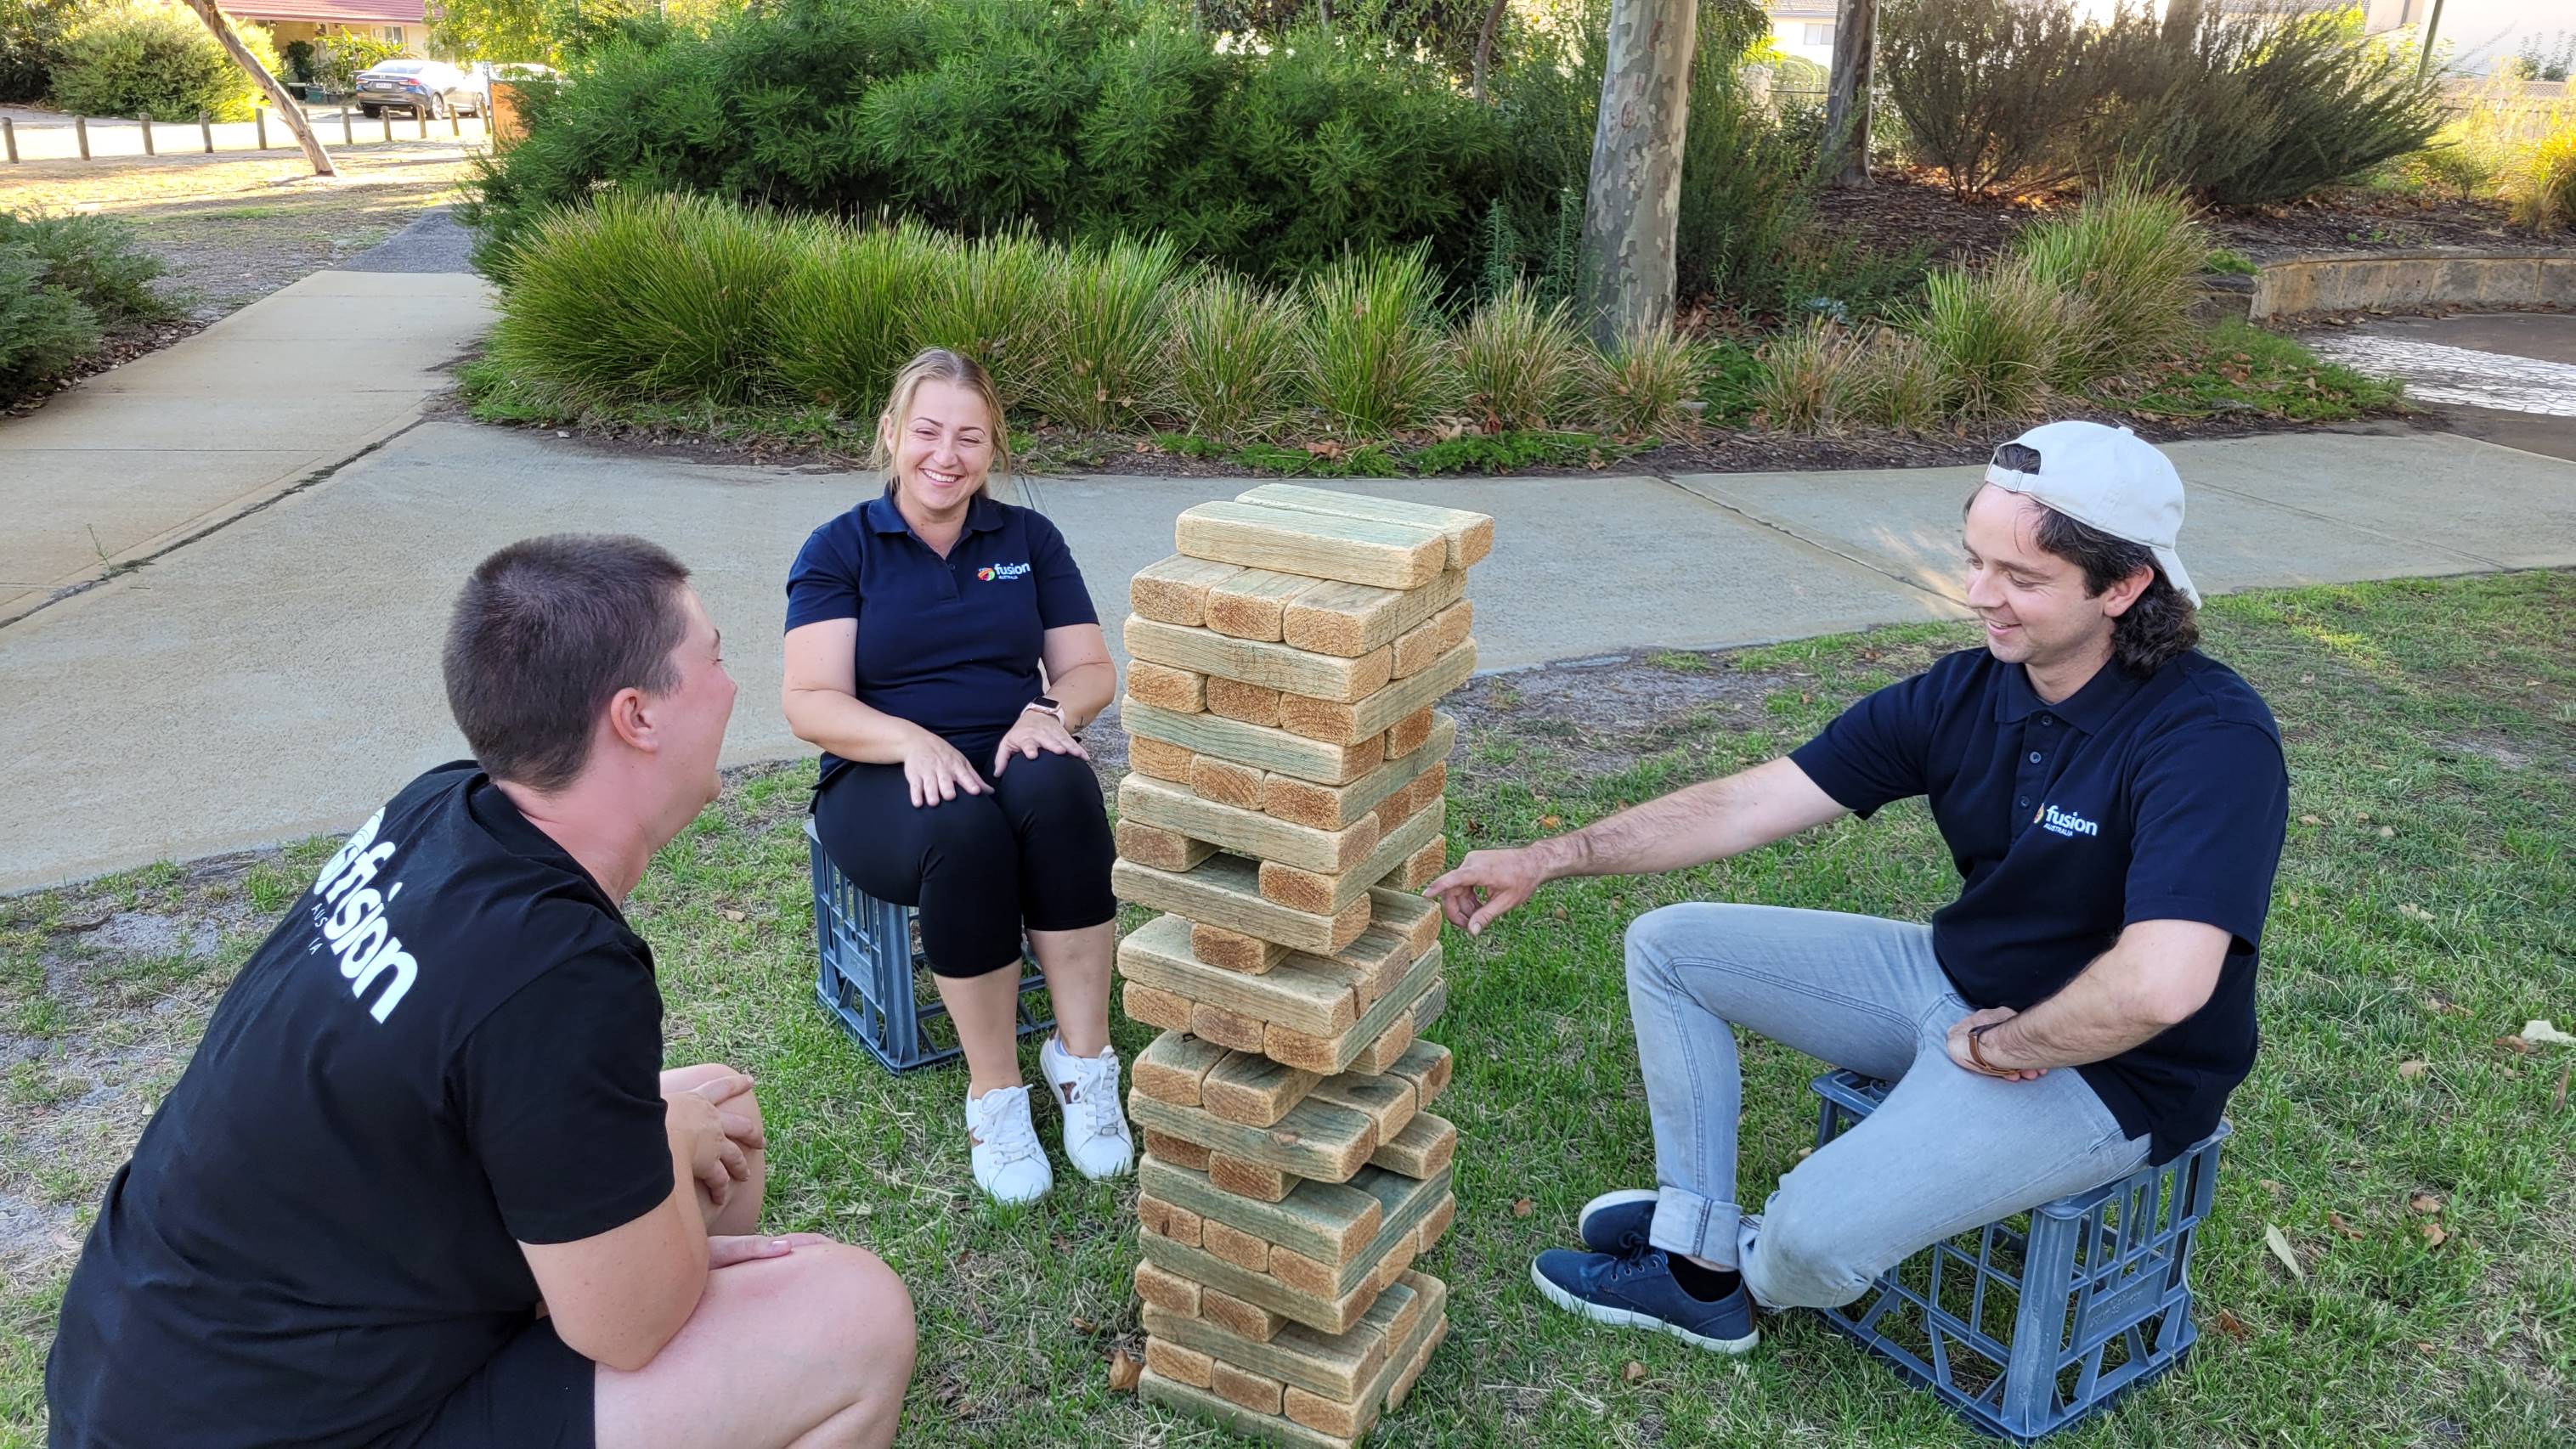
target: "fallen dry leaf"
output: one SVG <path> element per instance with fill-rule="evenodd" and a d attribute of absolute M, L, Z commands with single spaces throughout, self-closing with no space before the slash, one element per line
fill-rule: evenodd
<path fill-rule="evenodd" d="M 2221 1331 L 2231 1337 L 2241 1341 L 2250 1338 L 2252 1332 L 2244 1323 L 2228 1310 L 2221 1308 L 2216 1312 L 2216 1322 Z"/>
<path fill-rule="evenodd" d="M 2377 834 L 2382 838 L 2393 838 L 2395 833 L 2392 826 L 2383 825 L 2379 827 Z"/>
<path fill-rule="evenodd" d="M 2576 1036 L 2556 1028 L 2550 1019 L 2534 1019 L 2526 1023 L 2519 1035 L 2528 1042 L 2535 1044 L 2566 1045 L 2576 1045 Z"/>
<path fill-rule="evenodd" d="M 1561 816 L 1550 814 L 1541 817 L 1540 824 L 1542 828 L 1552 830 L 1559 828 L 1561 824 Z"/>
<path fill-rule="evenodd" d="M 2298 892 L 2293 891 L 2286 894 L 2286 904 L 2294 908 L 2300 904 L 2301 897 Z"/>
<path fill-rule="evenodd" d="M 2338 1233 L 2349 1239 L 2358 1239 L 2364 1236 L 2363 1231 L 2352 1224 L 2339 1212 L 2329 1211 L 2329 1223 Z"/>
<path fill-rule="evenodd" d="M 2413 1211 L 2423 1214 L 2433 1214 L 2441 1212 L 2445 1200 L 2437 1193 L 2419 1191 L 2409 1196 L 2408 1205 Z"/>
<path fill-rule="evenodd" d="M 1524 1219 L 1530 1217 L 1534 1211 L 1534 1204 L 1532 1199 L 1525 1197 L 1514 1200 L 1511 1207 L 1512 1216 L 1518 1219 Z"/>
<path fill-rule="evenodd" d="M 2367 823 L 2371 818 L 2370 813 L 2365 810 L 2360 811 L 2356 811 L 2355 817 L 2357 821 Z"/>
<path fill-rule="evenodd" d="M 2406 918 L 2420 922 L 2431 922 L 2434 918 L 2433 913 L 2412 902 L 2399 905 L 2399 913 Z"/>
<path fill-rule="evenodd" d="M 724 918 L 730 922 L 743 922 L 748 918 L 744 911 L 728 909 L 722 912 Z"/>
<path fill-rule="evenodd" d="M 2264 1232 L 2264 1240 L 2268 1249 L 2296 1280 L 2304 1283 L 2304 1272 L 2287 1237 L 2277 1225 L 2267 1223 Z"/>
<path fill-rule="evenodd" d="M 1109 1387 L 1113 1392 L 1124 1393 L 1134 1391 L 1141 1376 L 1142 1366 L 1139 1361 L 1122 1348 L 1114 1351 L 1109 1359 L 1108 1370 Z"/>
<path fill-rule="evenodd" d="M 2518 1035 L 2505 1035 L 2494 1039 L 2493 1045 L 2520 1054 L 2527 1054 L 2535 1050 L 2531 1043 Z"/>
<path fill-rule="evenodd" d="M 1099 1326 L 1097 1322 L 1083 1315 L 1077 1314 L 1071 1317 L 1070 1322 L 1072 1328 L 1077 1332 L 1087 1335 L 1096 1332 Z"/>
<path fill-rule="evenodd" d="M 1630 1385 L 1640 1384 L 1647 1376 L 1647 1370 L 1641 1362 L 1630 1360 L 1622 1370 L 1622 1379 Z"/>
<path fill-rule="evenodd" d="M 2321 818 L 2313 814 L 2303 814 L 2299 818 L 2300 823 L 2312 826 L 2319 826 L 2325 823 Z"/>
<path fill-rule="evenodd" d="M 2562 1067 L 2560 1077 L 2552 1094 L 2551 1109 L 2553 1116 L 2563 1113 L 2568 1098 L 2571 1076 L 2576 1076 L 2576 1062 Z"/>
<path fill-rule="evenodd" d="M 2446 1241 L 2449 1235 L 2439 1222 L 2427 1222 L 2420 1225 L 2420 1231 L 2429 1247 L 2438 1248 Z"/>
<path fill-rule="evenodd" d="M 2423 1059 L 2411 1059 L 2400 1063 L 2396 1069 L 2399 1076 L 2403 1079 L 2411 1079 L 2422 1076 L 2428 1069 L 2428 1062 Z"/>

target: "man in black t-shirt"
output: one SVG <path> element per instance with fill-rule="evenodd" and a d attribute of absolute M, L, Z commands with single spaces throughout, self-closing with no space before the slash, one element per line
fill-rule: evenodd
<path fill-rule="evenodd" d="M 1585 1251 L 1553 1250 L 1532 1263 L 1534 1286 L 1553 1303 L 1598 1322 L 1651 1327 L 1720 1352 L 1754 1347 L 1753 1306 L 1841 1306 L 1923 1246 L 2172 1158 L 2211 1132 L 2255 1054 L 2254 965 L 2286 822 L 2287 783 L 2277 728 L 2245 680 L 2196 651 L 2198 598 L 2175 550 L 2184 489 L 2164 455 L 2125 430 L 2071 421 L 2043 426 L 1999 450 L 1965 512 L 1966 600 L 1984 622 L 1985 643 L 1864 698 L 1791 756 L 1682 791 L 1520 850 L 1474 852 L 1428 889 L 1472 933 L 1555 877 L 1667 871 L 1723 859 L 1907 796 L 1925 797 L 1962 878 L 1959 896 L 1924 925 L 1828 912 L 1726 904 L 1672 905 L 1640 917 L 1626 934 L 1629 1002 L 1654 1132 L 1659 1186 L 1596 1197 L 1577 1222 Z M 1758 1215 L 1738 1205 L 1739 1027 L 1895 1085 L 1872 1115 L 1787 1173 Z"/>
<path fill-rule="evenodd" d="M 735 693 L 710 622 L 676 559 L 638 538 L 558 536 L 505 547 L 478 567 L 455 608 L 443 659 L 450 706 L 477 759 L 435 768 L 405 787 L 333 854 L 224 996 L 193 1059 L 112 1182 L 66 1293 L 46 1373 L 52 1445 L 104 1449 L 281 1444 L 439 1449 L 468 1446 L 881 1445 L 891 1440 L 914 1355 L 912 1307 L 901 1283 L 873 1255 L 814 1235 L 759 1237 L 765 1135 L 749 1079 L 719 1064 L 664 1072 L 652 953 L 618 908 L 654 854 L 717 795 L 716 762 Z"/>

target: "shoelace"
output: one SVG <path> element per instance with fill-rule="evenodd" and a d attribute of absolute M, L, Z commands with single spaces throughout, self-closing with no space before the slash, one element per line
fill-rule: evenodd
<path fill-rule="evenodd" d="M 1022 1110 L 1016 1112 L 1000 1109 L 995 1093 L 981 1100 L 976 1114 L 975 1135 L 980 1144 L 994 1150 L 1000 1162 L 1006 1164 L 1039 1154 L 1041 1150 L 1033 1124 L 1025 1108 L 1025 1097 L 1021 1098 Z"/>
<path fill-rule="evenodd" d="M 1604 1283 L 1615 1283 L 1652 1272 L 1670 1272 L 1664 1251 L 1649 1246 L 1645 1246 L 1618 1259 L 1609 1266 L 1604 1276 Z"/>
<path fill-rule="evenodd" d="M 1117 1109 L 1119 1065 L 1114 1059 L 1094 1059 L 1072 1058 L 1076 1089 L 1075 1101 L 1083 1110 L 1086 1134 L 1091 1137 L 1127 1140 L 1128 1128 L 1123 1113 Z"/>

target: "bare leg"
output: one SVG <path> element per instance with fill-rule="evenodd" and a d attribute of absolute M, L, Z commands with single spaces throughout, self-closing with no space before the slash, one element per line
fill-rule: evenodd
<path fill-rule="evenodd" d="M 679 1333 L 646 1367 L 631 1373 L 598 1366 L 594 1378 L 599 1449 L 679 1449 L 714 1444 L 737 1449 L 873 1449 L 893 1440 L 916 1352 L 913 1307 L 903 1283 L 874 1255 L 854 1247 L 800 1237 L 793 1253 L 713 1270 L 698 1307 Z"/>
<path fill-rule="evenodd" d="M 698 1200 L 710 1235 L 746 1235 L 758 1232 L 765 1193 L 765 1146 L 745 1149 L 750 1169 L 749 1180 L 737 1185 L 721 1208 L 714 1203 L 701 1184 L 697 1186 Z M 686 1091 L 707 1080 L 740 1073 L 728 1066 L 711 1063 L 667 1070 L 660 1075 L 663 1092 Z M 722 1104 L 722 1112 L 748 1117 L 757 1126 L 761 1120 L 755 1094 L 747 1092 Z"/>
<path fill-rule="evenodd" d="M 935 976 L 942 1000 L 956 1026 L 970 1073 L 969 1098 L 979 1098 L 991 1091 L 1016 1087 L 1022 1083 L 1017 1050 L 1019 968 L 1016 964 L 972 977 Z"/>
<path fill-rule="evenodd" d="M 1072 931 L 1031 931 L 1027 934 L 1047 981 L 1056 1020 L 1056 1035 L 1063 1050 L 1077 1057 L 1095 1057 L 1108 1047 L 1108 1006 L 1110 975 L 1115 943 L 1115 925 L 1114 921 Z"/>

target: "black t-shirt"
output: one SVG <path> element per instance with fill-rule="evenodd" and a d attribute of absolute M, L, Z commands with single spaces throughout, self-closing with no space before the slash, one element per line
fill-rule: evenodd
<path fill-rule="evenodd" d="M 631 1222 L 675 1190 L 659 1090 L 661 1008 L 649 950 L 575 860 L 527 821 L 470 761 L 423 774 L 347 841 L 227 990 L 191 1063 L 112 1182 L 66 1293 L 46 1377 L 55 1446 L 407 1445 L 431 1411 L 528 1322 L 540 1295 L 518 1244 L 572 1242 Z"/>
<path fill-rule="evenodd" d="M 2190 651 L 2142 679 L 2108 665 L 2073 695 L 2051 706 L 2038 699 L 2023 668 L 1978 649 L 1949 655 L 1923 673 L 1862 698 L 1791 758 L 1835 801 L 1864 817 L 1899 797 L 1925 795 L 1963 881 L 1959 898 L 1933 916 L 1935 954 L 1967 1003 L 2024 1010 L 2054 994 L 2140 920 L 2179 919 L 2219 926 L 2234 937 L 2212 996 L 2196 1014 L 2122 1055 L 2077 1068 L 2128 1133 L 2152 1136 L 2151 1162 L 2165 1162 L 2216 1128 L 2227 1094 L 2248 1074 L 2257 1044 L 2253 976 L 2286 825 L 2287 779 L 2276 725 L 2260 697 L 2237 673 Z"/>

